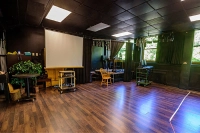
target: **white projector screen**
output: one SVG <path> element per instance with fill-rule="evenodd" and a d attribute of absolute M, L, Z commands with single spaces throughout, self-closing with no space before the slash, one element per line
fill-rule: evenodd
<path fill-rule="evenodd" d="M 45 37 L 46 61 L 46 68 L 59 67 L 82 67 L 83 51 L 83 38 L 81 37 L 74 36 L 67 34 L 62 33 L 49 30 L 45 29 Z"/>

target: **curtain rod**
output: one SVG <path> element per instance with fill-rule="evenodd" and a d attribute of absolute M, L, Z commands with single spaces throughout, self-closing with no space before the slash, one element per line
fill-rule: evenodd
<path fill-rule="evenodd" d="M 95 40 L 105 40 L 110 41 L 112 39 L 92 39 Z"/>
<path fill-rule="evenodd" d="M 121 41 L 108 39 L 92 39 L 95 40 L 100 40 L 111 41 L 124 42 L 126 41 Z"/>

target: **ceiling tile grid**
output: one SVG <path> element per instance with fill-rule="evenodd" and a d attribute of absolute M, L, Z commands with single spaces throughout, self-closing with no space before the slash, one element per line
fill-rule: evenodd
<path fill-rule="evenodd" d="M 15 26 L 26 24 L 30 25 L 39 26 L 49 27 L 53 29 L 60 29 L 64 31 L 70 30 L 70 33 L 76 33 L 88 34 L 96 37 L 98 36 L 100 37 L 105 36 L 109 38 L 113 38 L 112 34 L 118 33 L 121 31 L 128 31 L 132 33 L 132 35 L 126 36 L 123 38 L 132 37 L 138 37 L 143 36 L 148 34 L 157 34 L 168 31 L 174 31 L 181 32 L 187 30 L 200 29 L 200 21 L 190 22 L 189 17 L 191 15 L 195 15 L 200 14 L 200 0 L 186 0 L 181 2 L 180 0 L 103 0 L 99 1 L 91 0 L 13 0 L 12 2 L 7 0 L 0 0 L 0 7 L 1 13 L 0 22 L 4 25 L 0 28 L 8 28 Z M 72 13 L 60 23 L 45 19 L 45 17 L 53 4 L 67 10 L 71 11 Z M 99 23 L 104 23 L 110 25 L 110 27 L 96 32 L 90 32 L 86 30 L 88 28 Z"/>

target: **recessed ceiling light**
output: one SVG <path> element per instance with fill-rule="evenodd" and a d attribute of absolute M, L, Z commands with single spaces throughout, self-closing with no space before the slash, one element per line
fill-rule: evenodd
<path fill-rule="evenodd" d="M 190 21 L 196 21 L 200 20 L 200 14 L 196 15 L 194 15 L 189 17 L 190 19 Z"/>
<path fill-rule="evenodd" d="M 86 29 L 94 32 L 104 29 L 108 27 L 109 27 L 111 26 L 103 23 L 98 23 L 100 24 L 97 24 L 91 27 L 90 27 Z"/>
<path fill-rule="evenodd" d="M 59 22 L 63 21 L 71 12 L 66 10 L 53 5 L 46 17 L 48 19 Z"/>
<path fill-rule="evenodd" d="M 133 33 L 127 32 L 123 32 L 121 33 L 120 33 L 112 35 L 112 36 L 117 37 L 119 37 L 129 35 Z"/>

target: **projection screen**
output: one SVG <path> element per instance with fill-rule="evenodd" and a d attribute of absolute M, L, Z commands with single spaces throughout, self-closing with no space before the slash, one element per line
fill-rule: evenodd
<path fill-rule="evenodd" d="M 59 67 L 82 67 L 83 51 L 83 39 L 84 38 L 71 35 L 53 31 L 45 29 L 45 38 L 46 62 L 46 68 Z"/>

